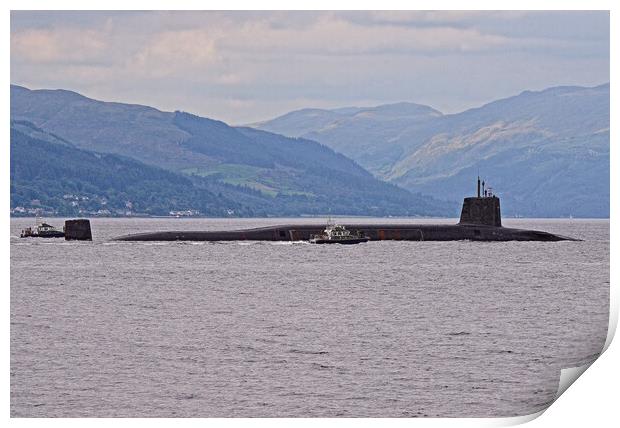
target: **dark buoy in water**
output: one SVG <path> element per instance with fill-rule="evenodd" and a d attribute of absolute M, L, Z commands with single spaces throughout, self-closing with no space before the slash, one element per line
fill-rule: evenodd
<path fill-rule="evenodd" d="M 91 241 L 92 237 L 90 225 L 90 221 L 87 219 L 73 219 L 71 220 L 66 220 L 64 230 L 65 228 L 65 240 L 87 240 Z"/>

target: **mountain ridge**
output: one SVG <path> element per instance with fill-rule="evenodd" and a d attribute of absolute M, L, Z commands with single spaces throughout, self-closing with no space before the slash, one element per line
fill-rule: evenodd
<path fill-rule="evenodd" d="M 239 198 L 239 202 L 257 215 L 292 215 L 325 213 L 359 215 L 455 215 L 456 206 L 419 194 L 413 194 L 392 184 L 381 182 L 352 160 L 319 143 L 241 127 L 232 127 L 223 122 L 178 111 L 165 112 L 146 106 L 96 101 L 71 91 L 59 90 L 30 90 L 23 87 L 11 86 L 11 118 L 13 122 L 27 121 L 50 135 L 56 135 L 82 150 L 118 155 L 189 177 L 200 185 L 229 196 Z"/>
<path fill-rule="evenodd" d="M 503 212 L 509 215 L 550 216 L 567 216 L 574 215 L 604 217 L 609 216 L 609 82 L 591 87 L 567 86 L 550 87 L 541 91 L 523 91 L 518 95 L 497 100 L 462 112 L 437 116 L 421 122 L 392 120 L 390 128 L 375 120 L 350 126 L 343 122 L 327 124 L 320 129 L 305 130 L 304 136 L 324 143 L 354 159 L 378 177 L 414 192 L 424 192 L 457 201 L 469 188 L 470 178 L 480 172 L 497 185 L 495 190 L 504 196 Z M 547 189 L 534 194 L 526 190 L 548 183 Z M 585 189 L 589 197 L 585 199 L 573 193 L 574 188 Z M 592 176 L 579 161 L 599 172 Z M 285 115 L 288 123 L 294 125 L 296 117 Z M 569 171 L 561 182 L 554 179 L 565 171 Z M 295 130 L 286 131 L 279 122 L 279 131 L 297 133 Z M 528 186 L 518 185 L 519 180 L 528 182 Z M 271 129 L 268 122 L 262 128 Z M 521 176 L 529 174 L 527 180 Z"/>

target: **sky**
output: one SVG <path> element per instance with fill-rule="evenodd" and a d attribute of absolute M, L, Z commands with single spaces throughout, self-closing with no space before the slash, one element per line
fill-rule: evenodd
<path fill-rule="evenodd" d="M 426 104 L 445 113 L 455 113 L 528 90 L 539 90 L 558 85 L 592 86 L 609 82 L 610 16 L 607 11 L 312 11 L 308 12 L 154 11 L 123 12 L 119 11 L 11 11 L 11 82 L 31 88 L 70 89 L 96 99 L 148 105 L 167 111 L 181 110 L 239 125 L 266 120 L 296 109 L 367 106 L 406 101 Z"/>

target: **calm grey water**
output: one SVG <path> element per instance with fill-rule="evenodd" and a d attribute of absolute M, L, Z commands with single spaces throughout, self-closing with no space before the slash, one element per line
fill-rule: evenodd
<path fill-rule="evenodd" d="M 591 362 L 601 350 L 606 336 L 609 306 L 609 222 L 605 220 L 506 220 L 504 225 L 544 230 L 585 239 L 581 242 L 372 242 L 355 246 L 319 246 L 303 243 L 244 242 L 222 243 L 149 243 L 109 242 L 110 237 L 138 231 L 238 228 L 290 222 L 286 220 L 170 219 L 93 219 L 94 243 L 18 238 L 20 229 L 33 223 L 34 219 L 12 219 L 11 226 L 11 415 L 16 417 L 217 416 L 350 416 L 412 417 L 417 416 L 511 416 L 533 413 L 547 406 L 557 391 L 560 368 Z M 62 225 L 62 219 L 51 219 L 51 224 Z"/>

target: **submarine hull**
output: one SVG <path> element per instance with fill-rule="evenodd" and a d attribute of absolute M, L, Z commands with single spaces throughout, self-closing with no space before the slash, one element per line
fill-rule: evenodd
<path fill-rule="evenodd" d="M 478 177 L 478 197 L 464 197 L 460 220 L 457 225 L 373 224 L 343 224 L 347 229 L 359 232 L 371 241 L 392 240 L 415 241 L 456 241 L 460 240 L 483 241 L 560 241 L 576 239 L 541 231 L 501 227 L 500 199 L 494 195 L 480 197 L 480 181 Z M 325 225 L 290 224 L 241 230 L 225 231 L 172 231 L 134 234 L 118 237 L 119 241 L 234 241 L 245 240 L 268 241 L 306 241 L 323 232 Z"/>
<path fill-rule="evenodd" d="M 482 225 L 459 224 L 455 225 L 367 224 L 343 224 L 347 229 L 360 231 L 372 241 L 391 240 L 416 241 L 453 241 L 460 240 L 483 241 L 562 241 L 575 239 L 540 231 Z M 291 224 L 250 229 L 227 231 L 170 231 L 132 234 L 115 238 L 119 241 L 243 241 L 247 240 L 266 241 L 303 241 L 308 240 L 314 235 L 320 234 L 324 229 L 324 225 L 299 225 Z"/>

